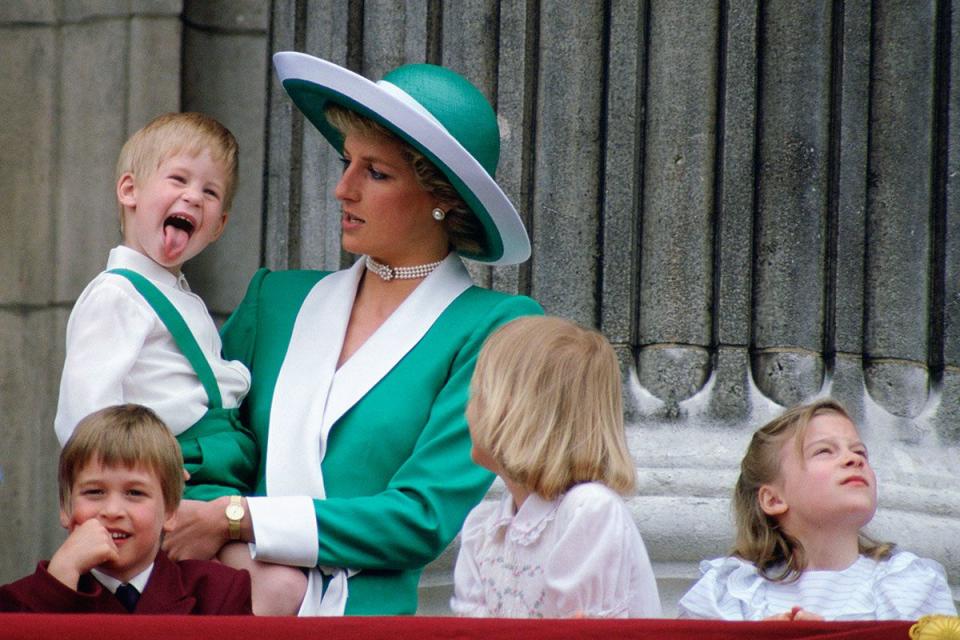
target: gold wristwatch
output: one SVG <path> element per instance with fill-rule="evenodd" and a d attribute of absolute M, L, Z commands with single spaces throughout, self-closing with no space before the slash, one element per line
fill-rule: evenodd
<path fill-rule="evenodd" d="M 245 515 L 245 511 L 240 495 L 232 495 L 225 510 L 225 514 L 228 521 L 229 538 L 232 540 L 240 540 L 240 525 Z"/>

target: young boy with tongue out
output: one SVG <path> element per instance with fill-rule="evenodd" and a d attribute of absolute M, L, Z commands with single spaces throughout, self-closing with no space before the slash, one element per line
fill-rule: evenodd
<path fill-rule="evenodd" d="M 119 205 L 122 243 L 110 251 L 105 270 L 95 277 L 78 298 L 67 324 L 66 349 L 55 427 L 61 445 L 68 440 L 81 418 L 103 407 L 127 403 L 143 404 L 155 411 L 179 441 L 190 477 L 184 498 L 207 500 L 249 493 L 259 458 L 253 435 L 238 421 L 238 406 L 250 388 L 250 373 L 242 363 L 222 359 L 219 333 L 203 301 L 191 291 L 180 268 L 221 236 L 226 225 L 237 181 L 238 146 L 233 134 L 215 119 L 199 113 L 171 113 L 157 117 L 130 137 L 121 151 L 117 166 L 116 194 Z"/>

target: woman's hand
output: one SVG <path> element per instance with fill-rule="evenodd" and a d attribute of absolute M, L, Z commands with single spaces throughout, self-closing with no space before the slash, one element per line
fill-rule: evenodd
<path fill-rule="evenodd" d="M 229 538 L 225 509 L 230 499 L 223 497 L 209 502 L 190 500 L 181 501 L 172 529 L 166 532 L 162 547 L 172 560 L 194 559 L 208 560 L 213 558 Z"/>

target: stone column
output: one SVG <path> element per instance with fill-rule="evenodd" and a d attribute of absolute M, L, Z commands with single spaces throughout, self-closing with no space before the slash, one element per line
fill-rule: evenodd
<path fill-rule="evenodd" d="M 960 247 L 955 239 L 958 93 L 957 10 L 950 1 L 813 3 L 661 0 L 566 3 L 475 1 L 338 3 L 332 11 L 297 2 L 274 2 L 274 49 L 294 48 L 332 59 L 375 79 L 398 63 L 427 61 L 449 65 L 473 80 L 497 106 L 504 141 L 498 179 L 518 205 L 531 233 L 534 257 L 523 266 L 497 269 L 470 265 L 477 282 L 507 291 L 531 294 L 552 312 L 604 330 L 624 362 L 629 441 L 637 464 L 641 490 L 629 501 L 653 558 L 667 613 L 697 574 L 698 560 L 726 553 L 733 537 L 729 498 L 751 432 L 791 404 L 830 394 L 845 402 L 862 427 L 884 486 L 873 532 L 945 564 L 955 586 L 960 575 L 960 557 L 949 532 L 960 522 L 956 461 L 959 452 L 957 308 Z M 276 264 L 342 266 L 331 191 L 336 172 L 330 153 L 274 87 L 271 100 L 270 177 L 267 254 Z M 454 547 L 424 572 L 422 610 L 445 611 Z"/>
<path fill-rule="evenodd" d="M 178 109 L 180 100 L 180 2 L 157 0 L 135 12 L 114 2 L 41 2 L 13 0 L 0 6 L 0 111 L 5 119 L 0 131 L 0 218 L 5 233 L 0 257 L 0 434 L 0 509 L 5 519 L 0 531 L 0 582 L 8 582 L 33 570 L 38 559 L 49 557 L 63 539 L 59 524 L 56 471 L 59 448 L 53 429 L 59 383 L 66 318 L 75 298 L 90 279 L 103 268 L 108 250 L 119 241 L 118 212 L 114 192 L 114 169 L 119 149 L 128 134 L 159 112 Z"/>

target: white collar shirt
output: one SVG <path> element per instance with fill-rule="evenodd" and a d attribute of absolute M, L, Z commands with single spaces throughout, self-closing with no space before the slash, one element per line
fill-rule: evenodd
<path fill-rule="evenodd" d="M 111 249 L 106 270 L 95 277 L 78 298 L 69 318 L 66 335 L 66 356 L 62 375 L 55 427 L 60 444 L 65 443 L 80 420 L 91 412 L 116 404 L 135 403 L 144 405 L 155 411 L 176 436 L 200 420 L 209 407 L 206 393 L 192 367 L 155 311 L 125 277 L 106 272 L 117 267 L 132 270 L 149 279 L 182 315 L 216 377 L 225 409 L 237 407 L 250 389 L 250 373 L 242 363 L 221 358 L 222 343 L 217 328 L 202 299 L 191 291 L 184 276 L 172 274 L 146 256 L 124 246 Z"/>
<path fill-rule="evenodd" d="M 123 584 L 128 584 L 136 588 L 139 593 L 142 595 L 152 572 L 155 563 L 151 563 L 146 569 L 130 579 L 128 582 L 124 583 L 117 579 L 95 568 L 91 569 L 90 572 L 97 581 L 112 593 L 116 593 L 117 588 Z"/>
<path fill-rule="evenodd" d="M 475 507 L 466 520 L 461 535 L 461 547 L 454 573 L 455 593 L 450 606 L 457 615 L 480 617 L 562 618 L 571 617 L 660 617 L 661 610 L 657 586 L 646 549 L 629 510 L 621 497 L 600 483 L 584 483 L 575 486 L 556 500 L 548 501 L 532 493 L 515 513 L 512 496 L 506 492 L 500 502 L 485 502 Z"/>

